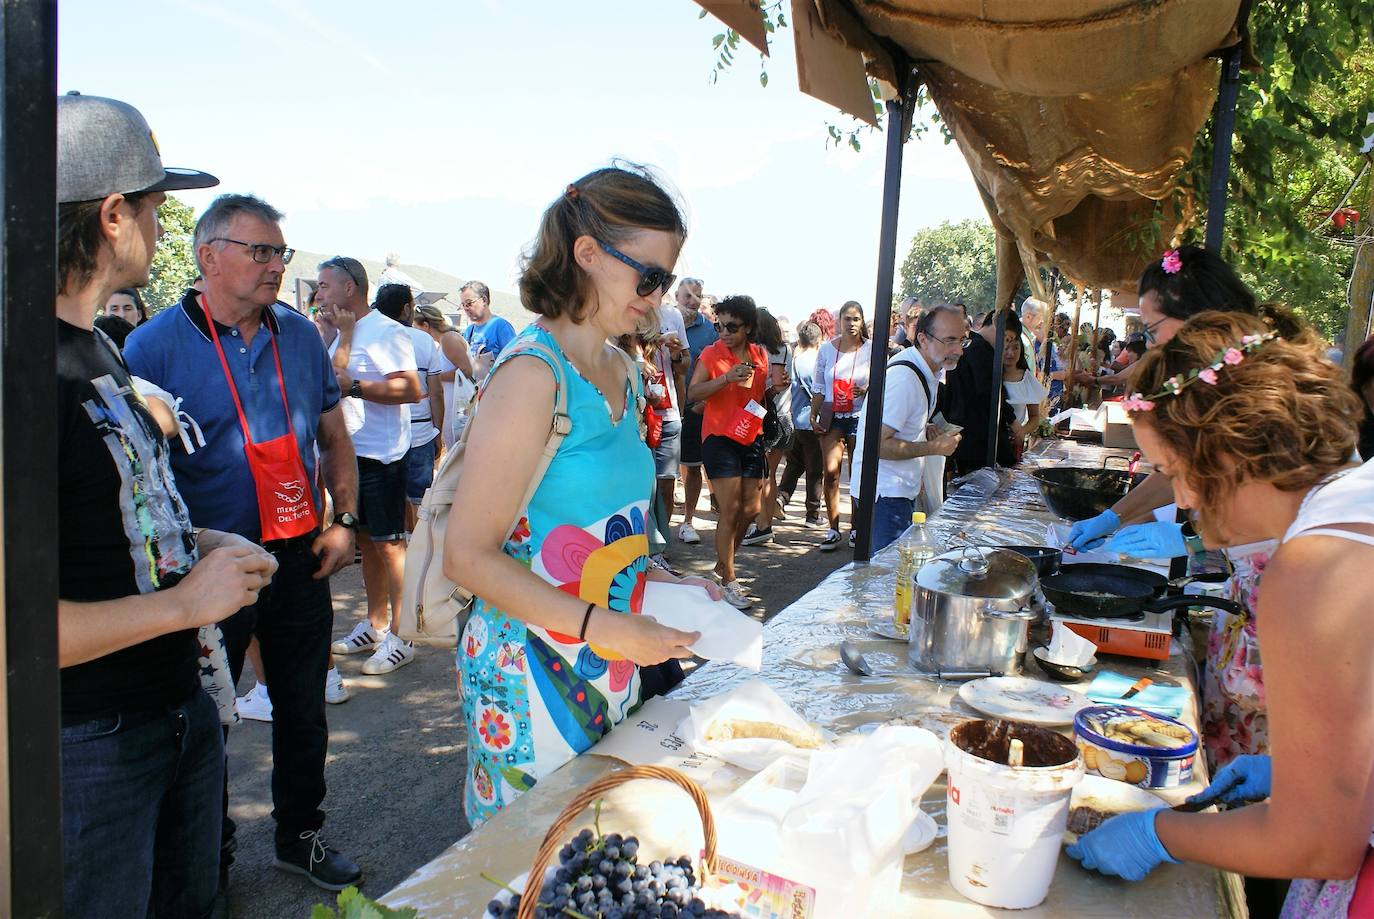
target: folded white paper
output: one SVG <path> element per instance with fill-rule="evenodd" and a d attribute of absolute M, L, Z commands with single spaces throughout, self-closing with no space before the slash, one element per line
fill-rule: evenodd
<path fill-rule="evenodd" d="M 1071 629 L 1061 624 L 1056 624 L 1047 651 L 1049 662 L 1066 666 L 1083 667 L 1095 656 L 1097 648 L 1094 643 L 1080 636 Z"/>
<path fill-rule="evenodd" d="M 726 660 L 758 671 L 762 666 L 762 624 L 722 600 L 712 600 L 700 586 L 649 580 L 646 584 L 642 606 L 642 613 L 669 627 L 685 631 L 699 631 L 702 637 L 690 648 L 695 654 L 710 660 Z"/>

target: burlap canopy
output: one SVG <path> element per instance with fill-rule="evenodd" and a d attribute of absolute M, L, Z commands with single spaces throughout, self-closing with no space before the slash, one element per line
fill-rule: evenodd
<path fill-rule="evenodd" d="M 1173 191 L 1215 97 L 1219 66 L 1209 55 L 1236 42 L 1240 0 L 791 0 L 802 89 L 868 121 L 873 119 L 854 83 L 859 67 L 890 86 L 903 86 L 899 60 L 913 65 L 967 160 L 1002 239 L 998 255 L 1018 251 L 1022 261 L 1050 260 L 1073 280 L 1090 286 L 1130 290 L 1156 247 L 1141 246 L 1141 229 L 1157 219 L 1165 242 L 1193 218 L 1192 200 Z M 703 4 L 727 22 L 759 35 L 757 0 L 711 0 Z M 998 298 L 1006 303 L 1020 278 L 1002 259 Z"/>

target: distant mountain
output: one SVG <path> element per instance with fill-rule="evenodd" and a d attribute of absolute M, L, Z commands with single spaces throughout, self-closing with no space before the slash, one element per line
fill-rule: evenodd
<path fill-rule="evenodd" d="M 402 264 L 397 267 L 426 290 L 445 293 L 445 299 L 438 304 L 445 313 L 452 316 L 460 314 L 459 295 L 464 279 L 427 266 Z M 332 256 L 297 250 L 291 264 L 287 266 L 280 296 L 285 301 L 294 305 L 297 278 L 314 281 L 317 275 L 317 266 Z M 510 320 L 517 328 L 521 328 L 535 317 L 521 306 L 517 294 L 491 289 L 493 312 Z M 360 258 L 368 274 L 369 284 L 368 298 L 376 297 L 376 281 L 386 267 L 384 261 Z"/>

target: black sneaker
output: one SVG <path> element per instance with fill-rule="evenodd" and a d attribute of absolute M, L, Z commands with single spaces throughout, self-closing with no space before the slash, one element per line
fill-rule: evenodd
<path fill-rule="evenodd" d="M 319 888 L 334 891 L 340 891 L 349 886 L 359 885 L 363 877 L 359 866 L 325 843 L 317 831 L 306 831 L 301 833 L 297 841 L 290 843 L 285 847 L 278 845 L 274 866 L 280 870 L 304 875 Z"/>
<path fill-rule="evenodd" d="M 838 548 L 841 538 L 841 534 L 835 529 L 829 529 L 826 535 L 820 543 L 820 550 L 826 552 L 834 551 Z"/>
<path fill-rule="evenodd" d="M 749 530 L 742 541 L 742 545 L 747 546 L 753 546 L 763 544 L 772 541 L 773 537 L 773 531 L 772 527 L 760 530 L 752 523 Z"/>

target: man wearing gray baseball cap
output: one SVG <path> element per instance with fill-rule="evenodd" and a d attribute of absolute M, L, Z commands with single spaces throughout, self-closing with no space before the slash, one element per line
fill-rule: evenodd
<path fill-rule="evenodd" d="M 58 292 L 56 300 L 59 427 L 59 664 L 61 668 L 64 913 L 70 916 L 209 916 L 215 910 L 220 852 L 223 745 L 216 705 L 200 686 L 197 631 L 254 602 L 278 566 L 272 556 L 242 537 L 211 530 L 194 530 L 173 478 L 167 442 L 110 341 L 93 327 L 94 317 L 116 288 L 145 286 L 160 229 L 156 213 L 168 189 L 206 187 L 218 181 L 205 173 L 164 168 L 152 133 L 139 112 L 122 101 L 70 94 L 58 99 Z"/>

